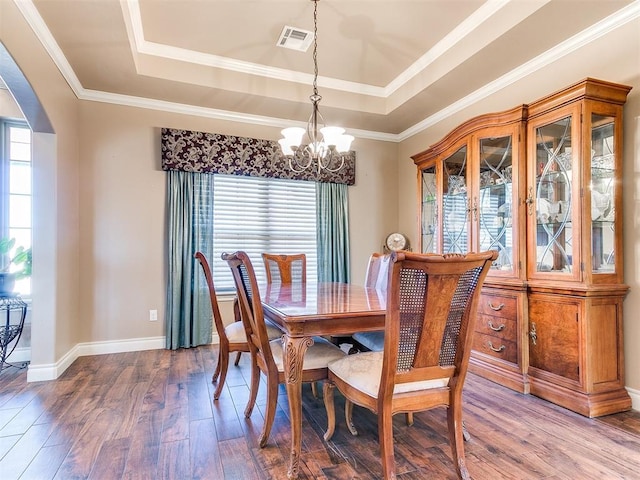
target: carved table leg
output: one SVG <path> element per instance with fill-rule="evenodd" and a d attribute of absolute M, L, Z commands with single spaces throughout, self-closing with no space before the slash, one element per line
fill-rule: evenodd
<path fill-rule="evenodd" d="M 288 397 L 290 412 L 291 432 L 292 436 L 291 441 L 290 463 L 287 477 L 294 480 L 298 476 L 301 446 L 301 428 L 302 416 L 301 412 L 302 376 L 302 371 L 304 355 L 308 347 L 313 344 L 313 339 L 308 337 L 290 337 L 284 334 L 283 339 L 283 351 L 285 378 L 285 383 Z"/>

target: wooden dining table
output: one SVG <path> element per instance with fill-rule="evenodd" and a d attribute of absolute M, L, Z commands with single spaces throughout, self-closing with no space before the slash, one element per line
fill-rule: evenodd
<path fill-rule="evenodd" d="M 344 336 L 355 332 L 380 330 L 384 328 L 386 301 L 385 294 L 377 290 L 359 285 L 340 283 L 312 283 L 285 285 L 272 284 L 261 289 L 261 298 L 265 317 L 280 328 L 284 332 L 283 339 L 285 381 L 290 411 L 291 433 L 291 448 L 288 478 L 297 478 L 300 464 L 302 420 L 302 371 L 304 354 L 309 346 L 313 344 L 313 336 Z"/>

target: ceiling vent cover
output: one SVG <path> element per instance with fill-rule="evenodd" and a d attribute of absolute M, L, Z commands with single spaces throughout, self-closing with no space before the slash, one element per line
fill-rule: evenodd
<path fill-rule="evenodd" d="M 282 31 L 280 36 L 277 42 L 277 46 L 290 49 L 306 52 L 313 41 L 313 32 L 290 26 L 285 26 Z"/>

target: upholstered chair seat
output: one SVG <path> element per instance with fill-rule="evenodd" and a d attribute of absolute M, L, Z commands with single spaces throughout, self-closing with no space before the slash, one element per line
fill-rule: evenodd
<path fill-rule="evenodd" d="M 246 333 L 243 324 L 240 320 L 236 322 L 233 322 L 224 328 L 226 335 L 230 343 L 247 343 Z M 282 331 L 269 322 L 265 322 L 266 324 L 267 334 L 270 339 L 280 339 L 282 336 Z M 247 345 L 247 352 L 249 351 Z"/>
<path fill-rule="evenodd" d="M 342 358 L 332 361 L 328 366 L 330 372 L 344 382 L 365 393 L 373 398 L 377 398 L 380 385 L 384 355 L 382 351 L 378 352 L 364 352 L 348 358 Z M 394 394 L 406 393 L 414 391 L 421 391 L 436 388 L 447 387 L 449 380 L 448 376 L 442 378 L 397 384 L 394 387 Z"/>
<path fill-rule="evenodd" d="M 313 337 L 314 343 L 305 352 L 303 364 L 303 369 L 308 370 L 327 368 L 329 363 L 338 359 L 344 358 L 346 354 L 332 343 L 321 337 Z M 279 372 L 284 372 L 283 349 L 281 340 L 272 340 L 270 343 L 271 350 L 275 364 Z"/>

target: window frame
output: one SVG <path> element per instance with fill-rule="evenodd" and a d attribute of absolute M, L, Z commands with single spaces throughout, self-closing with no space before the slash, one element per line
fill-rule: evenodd
<path fill-rule="evenodd" d="M 27 249 L 32 247 L 33 231 L 33 135 L 27 122 L 22 120 L 0 117 L 0 237 L 16 237 L 12 231 L 20 230 L 26 233 L 20 237 L 27 240 L 16 242 L 16 246 L 22 246 Z M 11 163 L 16 161 L 28 163 L 29 167 L 29 184 L 28 193 L 11 192 Z M 15 158 L 11 158 L 11 128 L 16 128 L 27 131 L 29 136 L 28 147 L 28 161 Z M 29 218 L 17 225 L 16 219 L 11 216 L 11 206 L 12 196 L 29 197 Z M 31 278 L 16 280 L 16 291 L 20 292 L 23 298 L 31 298 Z"/>

